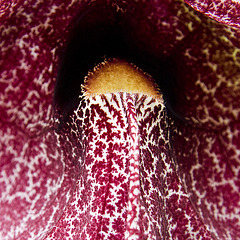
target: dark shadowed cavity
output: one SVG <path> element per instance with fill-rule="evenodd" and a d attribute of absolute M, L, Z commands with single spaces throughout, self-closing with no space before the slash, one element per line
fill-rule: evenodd
<path fill-rule="evenodd" d="M 64 123 L 79 103 L 79 97 L 81 94 L 81 85 L 84 81 L 84 78 L 91 69 L 97 64 L 108 58 L 119 58 L 135 64 L 154 78 L 160 89 L 163 94 L 166 105 L 169 111 L 174 114 L 173 108 L 176 100 L 173 93 L 173 89 L 176 89 L 176 77 L 174 73 L 175 63 L 169 58 L 160 58 L 148 54 L 146 50 L 138 49 L 130 38 L 127 29 L 127 23 L 122 20 L 121 14 L 113 10 L 111 6 L 99 6 L 93 4 L 83 13 L 74 20 L 74 26 L 61 59 L 55 88 L 54 101 L 54 105 L 56 112 L 62 116 L 61 119 Z"/>

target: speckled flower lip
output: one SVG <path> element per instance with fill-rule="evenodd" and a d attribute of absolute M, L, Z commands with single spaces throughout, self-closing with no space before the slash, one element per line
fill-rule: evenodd
<path fill-rule="evenodd" d="M 46 239 L 57 239 L 67 237 L 71 239 L 167 239 L 187 237 L 189 233 L 193 234 L 189 226 L 193 224 L 198 229 L 194 234 L 210 238 L 208 233 L 198 216 L 194 216 L 194 211 L 181 184 L 179 179 L 174 170 L 174 166 L 171 160 L 170 152 L 167 113 L 161 93 L 157 90 L 151 77 L 135 66 L 119 59 L 111 59 L 99 64 L 89 73 L 84 82 L 83 91 L 84 96 L 81 100 L 68 125 L 76 139 L 81 142 L 83 151 L 80 161 L 80 173 L 73 197 L 70 201 L 61 218 Z M 176 222 L 176 216 L 182 220 Z M 78 138 L 81 132 L 81 139 Z M 179 214 L 178 209 L 182 209 Z"/>
<path fill-rule="evenodd" d="M 186 1 L 189 5 L 180 0 L 148 1 L 87 0 L 75 1 L 10 0 L 1 2 L 0 10 L 0 239 L 156 239 L 240 239 L 240 155 L 239 151 L 240 73 L 240 56 L 239 3 L 233 0 L 217 1 Z M 101 71 L 104 59 L 119 59 L 126 65 L 149 77 L 147 82 L 154 80 L 162 94 L 157 98 L 145 91 L 115 91 L 99 92 L 96 84 L 97 92 L 84 96 L 82 90 L 87 91 L 87 86 L 81 88 L 88 73 L 96 66 Z"/>

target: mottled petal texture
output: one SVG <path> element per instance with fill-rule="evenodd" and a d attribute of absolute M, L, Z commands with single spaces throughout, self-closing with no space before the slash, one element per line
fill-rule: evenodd
<path fill-rule="evenodd" d="M 202 0 L 204 1 L 196 0 L 186 0 L 187 3 L 197 10 L 218 21 L 223 23 L 226 24 L 237 27 L 240 27 L 240 22 L 239 18 L 240 14 L 240 2 L 237 0 Z"/>
<path fill-rule="evenodd" d="M 53 101 L 54 89 L 60 60 L 75 19 L 91 7 L 92 1 L 75 0 L 71 1 L 44 0 L 12 1 L 0 1 L 0 222 L 0 238 L 5 240 L 14 239 L 98 239 L 105 236 L 106 239 L 240 239 L 240 162 L 240 132 L 239 114 L 240 108 L 240 29 L 221 24 L 195 11 L 183 2 L 178 0 L 150 1 L 113 1 L 97 0 L 96 4 L 104 5 L 114 17 L 117 12 L 124 32 L 132 45 L 151 58 L 170 59 L 173 64 L 172 71 L 176 76 L 176 81 L 171 86 L 173 100 L 158 103 L 147 97 L 129 95 L 125 93 L 108 96 L 99 96 L 94 99 L 81 99 L 79 107 L 64 126 L 59 130 L 59 120 L 54 114 Z M 192 6 L 219 21 L 239 28 L 239 1 L 188 1 Z M 155 79 L 161 83 L 161 79 Z"/>
<path fill-rule="evenodd" d="M 101 95 L 83 100 L 74 114 L 71 126 L 73 132 L 82 134 L 85 149 L 80 166 L 80 176 L 73 197 L 60 220 L 46 239 L 58 239 L 62 238 L 79 239 L 183 239 L 211 239 L 207 229 L 196 215 L 176 173 L 175 168 L 171 160 L 168 137 L 168 127 L 166 111 L 162 100 L 158 101 L 143 95 L 123 93 Z"/>

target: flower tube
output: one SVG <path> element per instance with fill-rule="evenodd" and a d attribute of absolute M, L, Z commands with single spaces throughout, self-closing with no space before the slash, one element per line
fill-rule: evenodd
<path fill-rule="evenodd" d="M 239 32 L 237 19 L 228 15 L 230 20 L 219 23 L 194 10 L 182 1 L 98 1 L 94 2 L 86 1 L 18 1 L 6 2 L 1 6 L 0 23 L 1 43 L 0 63 L 1 81 L 0 110 L 1 114 L 0 133 L 0 164 L 1 168 L 0 183 L 1 194 L 0 199 L 0 235 L 3 239 L 240 239 L 239 208 L 239 55 Z M 98 93 L 89 97 L 80 89 L 87 74 L 108 57 L 126 60 L 135 72 L 136 68 L 151 82 L 159 97 L 154 96 L 141 90 L 129 91 L 129 87 L 122 90 Z M 220 8 L 216 5 L 211 17 L 226 15 L 230 8 Z M 208 12 L 196 4 L 189 3 L 203 12 Z"/>

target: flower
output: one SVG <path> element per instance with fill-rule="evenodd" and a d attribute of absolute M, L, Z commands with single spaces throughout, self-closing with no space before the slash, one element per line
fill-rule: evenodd
<path fill-rule="evenodd" d="M 5 2 L 0 8 L 1 35 L 0 80 L 0 110 L 1 114 L 0 129 L 0 164 L 1 168 L 0 183 L 1 194 L 0 199 L 0 238 L 5 239 L 185 239 L 240 239 L 239 150 L 239 97 L 240 91 L 239 50 L 238 7 L 231 15 L 230 7 L 237 5 L 235 1 L 225 1 L 225 5 L 210 3 L 207 9 L 205 3 L 189 1 L 190 5 L 223 23 L 219 23 L 194 10 L 183 2 L 174 0 L 158 1 L 56 1 L 19 1 Z M 101 26 L 118 27 L 121 31 L 113 32 L 113 43 L 108 39 L 110 52 L 129 59 L 140 68 L 152 75 L 162 91 L 164 100 L 156 101 L 147 96 L 133 95 L 126 92 L 98 95 L 94 98 L 78 97 L 81 92 L 80 85 L 89 70 L 102 60 L 101 44 L 97 45 L 96 39 L 101 39 Z M 75 63 L 67 58 L 69 52 L 74 53 L 69 44 L 69 37 L 77 25 L 81 38 L 76 53 L 83 51 L 79 58 L 81 72 L 67 63 Z M 119 36 L 127 48 L 115 45 Z M 60 69 L 58 69 L 60 59 L 64 59 Z M 77 59 L 79 55 L 69 54 Z M 67 53 L 62 57 L 65 48 Z"/>

